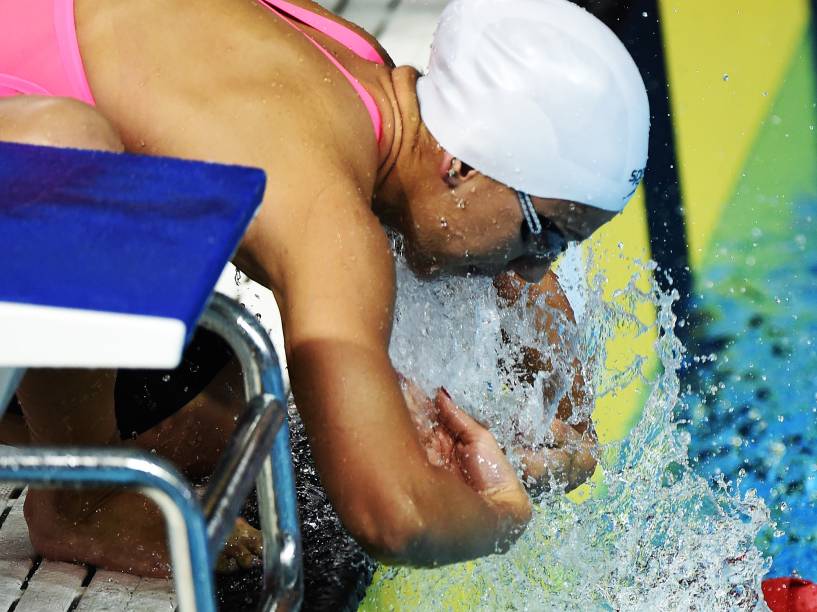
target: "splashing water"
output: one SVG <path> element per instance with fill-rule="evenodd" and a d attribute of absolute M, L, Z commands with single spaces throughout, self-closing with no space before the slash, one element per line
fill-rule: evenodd
<path fill-rule="evenodd" d="M 555 406 L 543 406 L 541 399 L 545 386 L 561 395 L 568 391 L 572 373 L 549 347 L 538 338 L 523 304 L 505 308 L 497 307 L 497 292 L 490 279 L 478 278 L 426 283 L 417 280 L 402 262 L 398 267 L 398 297 L 390 353 L 396 368 L 411 377 L 430 395 L 436 387 L 444 385 L 456 400 L 490 428 L 500 442 L 508 447 L 523 434 L 529 444 L 546 441 Z M 520 346 L 545 347 L 541 356 L 557 364 L 552 373 L 539 373 L 532 384 L 514 384 L 519 375 L 513 365 L 520 360 Z M 557 313 L 560 328 L 567 334 L 570 329 L 561 313 Z M 577 412 L 574 419 L 581 420 L 588 415 Z"/>
<path fill-rule="evenodd" d="M 662 294 L 654 283 L 648 291 L 639 290 L 635 277 L 606 301 L 601 297 L 605 278 L 597 275 L 590 281 L 580 333 L 561 319 L 563 335 L 586 365 L 585 375 L 599 398 L 618 391 L 640 376 L 650 388 L 641 419 L 624 441 L 602 447 L 598 456 L 602 476 L 589 500 L 577 505 L 558 492 L 541 494 L 530 527 L 508 554 L 434 570 L 391 569 L 381 574 L 376 587 L 395 590 L 402 609 L 417 601 L 417 609 L 558 610 L 747 610 L 764 608 L 759 583 L 769 564 L 754 546 L 754 538 L 769 516 L 765 507 L 752 491 L 740 498 L 726 482 L 713 489 L 688 467 L 687 442 L 671 422 L 679 391 L 677 372 L 683 349 L 673 332 L 672 295 Z M 501 308 L 491 280 L 449 278 L 431 282 L 417 281 L 402 261 L 398 263 L 398 291 L 391 355 L 396 368 L 415 379 L 427 393 L 444 384 L 462 407 L 487 423 L 501 444 L 508 445 L 523 430 L 529 442 L 546 441 L 554 407 L 541 405 L 542 390 L 545 383 L 566 391 L 568 365 L 558 363 L 558 354 L 537 336 L 524 298 L 515 307 Z M 606 345 L 615 333 L 636 337 L 651 329 L 634 314 L 643 303 L 655 305 L 659 374 L 650 376 L 647 356 L 635 355 L 627 366 L 612 372 L 606 362 Z M 531 385 L 514 381 L 500 364 L 518 359 L 518 345 L 537 347 L 554 360 L 553 374 L 540 374 Z"/>

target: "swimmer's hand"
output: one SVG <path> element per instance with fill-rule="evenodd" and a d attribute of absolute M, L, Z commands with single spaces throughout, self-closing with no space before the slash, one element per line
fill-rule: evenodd
<path fill-rule="evenodd" d="M 583 434 L 559 418 L 554 418 L 551 428 L 553 438 L 552 442 L 542 448 L 534 449 L 518 446 L 513 449 L 516 455 L 521 458 L 524 480 L 530 492 L 534 495 L 556 488 L 564 488 L 565 492 L 571 491 L 589 479 L 595 470 L 597 462 L 596 458 L 597 440 L 591 428 Z"/>
<path fill-rule="evenodd" d="M 401 388 L 430 463 L 455 473 L 474 490 L 484 496 L 504 517 L 521 531 L 531 517 L 531 505 L 527 494 L 514 469 L 488 429 L 484 427 L 456 405 L 444 389 L 438 389 L 435 398 L 431 400 L 411 381 L 401 377 Z"/>
<path fill-rule="evenodd" d="M 442 467 L 452 471 L 457 467 L 453 456 L 454 440 L 450 433 L 439 423 L 437 403 L 428 398 L 415 382 L 398 374 L 401 390 L 419 437 L 422 446 L 425 450 L 429 463 L 437 467 Z"/>

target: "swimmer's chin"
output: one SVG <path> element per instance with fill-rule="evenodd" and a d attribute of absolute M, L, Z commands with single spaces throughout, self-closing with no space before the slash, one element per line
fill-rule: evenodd
<path fill-rule="evenodd" d="M 494 269 L 471 265 L 451 266 L 446 267 L 437 265 L 418 265 L 407 262 L 409 268 L 418 279 L 425 280 L 437 280 L 442 278 L 451 277 L 469 278 L 472 277 L 487 277 L 492 278 L 502 273 L 505 270 L 501 268 Z"/>
<path fill-rule="evenodd" d="M 445 277 L 494 277 L 506 270 L 507 266 L 488 263 L 475 264 L 472 260 L 447 261 L 443 264 L 435 258 L 424 256 L 411 256 L 407 254 L 406 263 L 408 267 L 416 277 L 422 280 L 434 280 Z"/>

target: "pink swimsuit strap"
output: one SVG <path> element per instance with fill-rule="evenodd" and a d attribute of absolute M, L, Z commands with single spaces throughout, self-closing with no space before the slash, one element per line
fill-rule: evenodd
<path fill-rule="evenodd" d="M 74 0 L 0 0 L 0 97 L 18 94 L 31 94 L 73 97 L 92 105 L 94 101 L 85 73 L 77 41 L 73 7 Z M 291 20 L 287 15 L 324 33 L 345 46 L 361 58 L 380 64 L 385 63 L 375 47 L 358 33 L 330 19 L 283 0 L 259 0 L 267 7 L 304 35 L 334 64 L 357 92 L 371 118 L 378 143 L 382 135 L 382 119 L 374 98 L 346 68 L 329 52 Z"/>
<path fill-rule="evenodd" d="M 336 40 L 363 59 L 380 64 L 386 64 L 377 49 L 358 33 L 332 20 L 283 0 L 261 0 L 262 3 L 272 10 L 291 26 L 300 32 L 333 63 L 353 87 L 363 103 L 372 121 L 377 142 L 380 142 L 382 135 L 382 117 L 373 96 L 365 89 L 355 76 L 350 73 L 331 53 L 300 28 L 290 19 L 286 18 L 286 14 Z"/>

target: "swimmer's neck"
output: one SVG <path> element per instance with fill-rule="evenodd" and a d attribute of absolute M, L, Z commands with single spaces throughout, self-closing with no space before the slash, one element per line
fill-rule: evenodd
<path fill-rule="evenodd" d="M 405 184 L 406 177 L 412 174 L 411 170 L 414 165 L 421 124 L 419 108 L 416 92 L 416 83 L 420 75 L 417 70 L 409 66 L 400 66 L 391 71 L 386 94 L 390 107 L 392 121 L 384 120 L 383 135 L 378 171 L 374 188 L 372 209 L 385 224 L 395 227 L 406 199 Z"/>

